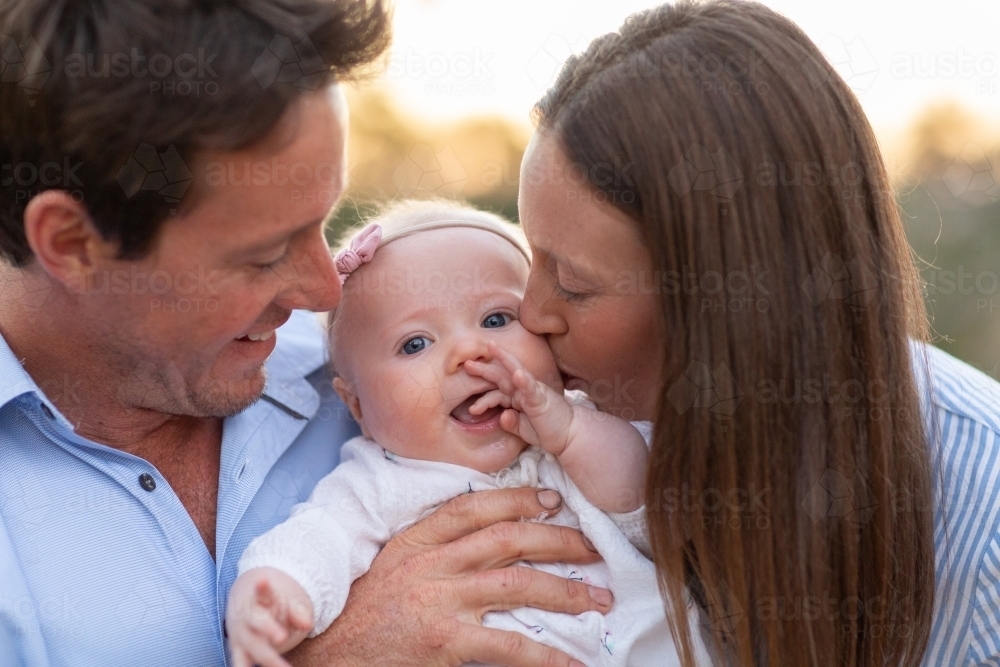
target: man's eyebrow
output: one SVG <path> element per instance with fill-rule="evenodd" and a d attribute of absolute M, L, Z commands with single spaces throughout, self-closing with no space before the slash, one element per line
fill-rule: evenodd
<path fill-rule="evenodd" d="M 254 244 L 243 249 L 247 254 L 265 250 L 281 243 L 287 239 L 318 224 L 323 224 L 325 229 L 327 218 L 325 215 L 323 218 L 314 219 L 303 225 L 295 229 L 277 234 L 266 240 Z"/>

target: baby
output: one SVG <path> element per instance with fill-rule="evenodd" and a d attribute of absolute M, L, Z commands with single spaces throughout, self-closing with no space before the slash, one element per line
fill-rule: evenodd
<path fill-rule="evenodd" d="M 566 507 L 551 522 L 583 530 L 605 561 L 583 566 L 519 563 L 610 589 L 616 598 L 611 612 L 574 616 L 527 608 L 485 614 L 483 626 L 520 633 L 563 651 L 587 665 L 678 665 L 648 549 L 642 506 L 650 423 L 630 423 L 597 411 L 576 391 L 564 396 L 562 382 L 545 339 L 527 331 L 517 318 L 531 262 L 516 227 L 491 214 L 442 202 L 406 202 L 391 209 L 352 240 L 336 259 L 344 289 L 343 301 L 332 316 L 330 341 L 336 389 L 364 433 L 343 445 L 340 466 L 318 483 L 309 500 L 295 507 L 287 521 L 255 539 L 244 552 L 228 603 L 226 624 L 234 665 L 287 666 L 279 654 L 324 631 L 342 611 L 352 582 L 364 573 L 387 540 L 458 494 L 520 485 L 555 489 L 562 494 Z"/>

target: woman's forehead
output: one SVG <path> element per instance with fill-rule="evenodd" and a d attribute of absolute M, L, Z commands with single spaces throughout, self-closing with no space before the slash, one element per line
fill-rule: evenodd
<path fill-rule="evenodd" d="M 541 249 L 554 254 L 572 255 L 572 248 L 581 244 L 607 247 L 608 242 L 616 244 L 622 241 L 642 242 L 637 223 L 611 203 L 609 194 L 591 184 L 582 170 L 574 167 L 550 131 L 536 133 L 525 153 L 522 170 L 518 203 L 521 222 L 533 250 Z"/>

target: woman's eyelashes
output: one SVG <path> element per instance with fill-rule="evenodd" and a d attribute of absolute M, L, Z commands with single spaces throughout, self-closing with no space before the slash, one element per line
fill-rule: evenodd
<path fill-rule="evenodd" d="M 571 283 L 579 283 L 579 278 L 574 270 L 566 268 L 559 264 L 553 264 L 549 269 L 550 274 L 552 279 L 553 289 L 557 297 L 567 302 L 582 301 L 592 294 L 593 290 L 577 291 L 570 290 L 563 286 L 566 279 L 569 279 Z"/>
<path fill-rule="evenodd" d="M 565 301 L 570 302 L 581 301 L 585 299 L 590 295 L 586 293 L 576 292 L 568 290 L 562 286 L 559 282 L 555 282 L 555 291 L 558 297 Z"/>

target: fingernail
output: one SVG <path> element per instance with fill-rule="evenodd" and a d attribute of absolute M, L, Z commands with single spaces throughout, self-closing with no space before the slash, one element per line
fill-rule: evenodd
<path fill-rule="evenodd" d="M 556 509 L 562 505 L 562 498 L 556 491 L 550 490 L 542 490 L 537 495 L 540 504 L 547 509 Z"/>
<path fill-rule="evenodd" d="M 576 660 L 571 660 L 570 664 L 569 662 L 570 667 L 586 667 L 586 665 Z"/>
<path fill-rule="evenodd" d="M 588 592 L 591 598 L 596 602 L 604 606 L 610 606 L 613 601 L 613 595 L 609 590 L 592 586 L 588 586 Z"/>
<path fill-rule="evenodd" d="M 581 535 L 585 546 L 591 551 L 595 553 L 599 552 L 591 541 L 586 535 Z"/>

